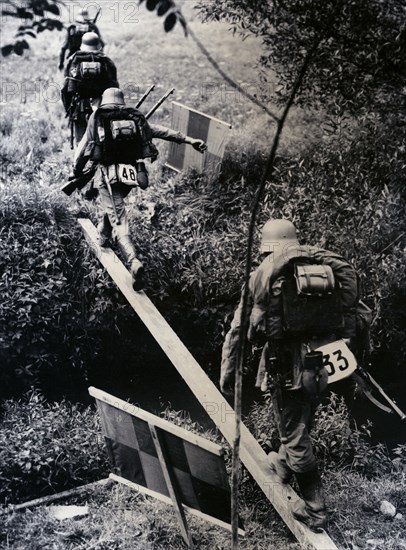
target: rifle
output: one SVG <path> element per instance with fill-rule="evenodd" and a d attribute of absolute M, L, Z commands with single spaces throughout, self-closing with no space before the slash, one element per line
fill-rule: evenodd
<path fill-rule="evenodd" d="M 162 97 L 150 110 L 145 116 L 146 119 L 148 119 L 160 106 L 169 96 L 170 95 L 174 92 L 175 88 L 172 88 L 166 92 Z"/>
<path fill-rule="evenodd" d="M 370 374 L 359 365 L 358 364 L 356 371 L 352 375 L 357 383 L 358 383 L 368 399 L 380 409 L 390 414 L 394 412 L 398 414 L 403 422 L 406 418 L 406 414 L 398 407 L 394 401 L 389 398 L 382 388 Z M 389 407 L 383 404 L 374 397 L 373 396 L 368 388 L 368 386 L 376 389 L 385 400 Z M 367 386 L 365 389 L 365 383 Z"/>
<path fill-rule="evenodd" d="M 93 18 L 92 22 L 94 25 L 97 21 L 101 12 L 101 6 L 99 6 L 98 10 L 94 18 Z"/>
<path fill-rule="evenodd" d="M 137 103 L 135 107 L 137 109 L 139 108 L 151 92 L 154 90 L 155 86 L 156 85 L 152 85 L 144 94 L 141 98 Z"/>
<path fill-rule="evenodd" d="M 68 183 L 62 186 L 61 190 L 67 195 L 69 196 L 77 189 L 81 189 L 86 186 L 88 182 L 92 179 L 95 174 L 96 170 L 96 165 L 92 165 L 89 169 L 83 172 L 78 176 L 70 177 Z"/>

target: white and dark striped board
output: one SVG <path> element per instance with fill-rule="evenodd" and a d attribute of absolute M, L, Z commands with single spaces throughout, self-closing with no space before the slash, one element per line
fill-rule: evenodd
<path fill-rule="evenodd" d="M 189 136 L 196 139 L 201 139 L 207 143 L 207 150 L 203 155 L 195 150 L 189 145 L 170 142 L 168 158 L 166 165 L 171 168 L 179 172 L 186 168 L 192 167 L 200 173 L 205 172 L 215 173 L 220 169 L 226 144 L 231 130 L 231 125 L 220 120 L 190 108 L 177 102 L 172 102 L 172 115 L 171 128 L 176 131 L 180 131 Z"/>

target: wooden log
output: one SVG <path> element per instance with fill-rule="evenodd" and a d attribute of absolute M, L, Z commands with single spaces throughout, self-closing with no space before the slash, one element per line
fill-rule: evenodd
<path fill-rule="evenodd" d="M 5 510 L 0 513 L 6 514 L 7 513 L 21 510 L 41 505 L 46 505 L 49 503 L 68 497 L 75 495 L 98 486 L 103 486 L 108 484 L 110 480 L 109 478 L 105 478 L 82 486 L 77 487 L 58 493 L 42 497 L 29 501 L 15 505 L 11 505 Z"/>
<path fill-rule="evenodd" d="M 85 236 L 97 257 L 118 287 L 197 398 L 231 446 L 235 437 L 235 413 L 218 389 L 211 381 L 192 355 L 143 291 L 137 292 L 133 290 L 130 274 L 111 249 L 100 247 L 97 242 L 97 230 L 89 219 L 78 219 L 84 231 Z M 267 464 L 266 454 L 246 427 L 242 423 L 241 432 L 240 459 L 298 541 L 306 548 L 310 547 L 319 550 L 337 550 L 336 546 L 326 532 L 314 533 L 302 523 L 295 520 L 291 513 L 290 504 L 299 498 L 289 485 L 282 484 L 277 476 L 272 474 Z"/>

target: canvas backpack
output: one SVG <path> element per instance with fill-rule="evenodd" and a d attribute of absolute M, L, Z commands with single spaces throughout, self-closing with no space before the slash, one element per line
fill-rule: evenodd
<path fill-rule="evenodd" d="M 332 268 L 328 265 L 320 263 L 315 263 L 313 259 L 307 258 L 296 258 L 290 260 L 284 271 L 285 275 L 281 290 L 281 300 L 282 330 L 285 335 L 308 336 L 312 337 L 333 334 L 340 331 L 344 326 L 344 318 L 339 285 L 335 279 Z"/>
<path fill-rule="evenodd" d="M 80 50 L 82 38 L 85 33 L 92 31 L 91 26 L 87 23 L 78 23 L 71 26 L 69 32 L 68 44 L 70 55 L 71 55 L 77 51 Z"/>
<path fill-rule="evenodd" d="M 100 96 L 109 85 L 112 78 L 107 60 L 104 54 L 100 52 L 87 52 L 79 51 L 75 53 L 68 71 L 68 92 L 73 93 L 78 93 L 82 99 Z"/>
<path fill-rule="evenodd" d="M 118 164 L 130 164 L 135 165 L 137 160 L 148 158 L 155 160 L 158 155 L 158 151 L 151 141 L 151 131 L 147 121 L 142 113 L 134 108 L 122 106 L 113 107 L 101 107 L 96 111 L 95 120 L 98 147 L 94 150 L 93 159 L 105 165 Z"/>

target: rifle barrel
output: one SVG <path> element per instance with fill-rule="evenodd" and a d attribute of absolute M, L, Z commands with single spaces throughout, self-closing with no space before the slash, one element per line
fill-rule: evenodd
<path fill-rule="evenodd" d="M 169 96 L 171 94 L 174 92 L 175 88 L 171 88 L 171 89 L 167 91 L 164 95 L 151 109 L 145 116 L 146 119 L 148 119 L 160 106 Z"/>
<path fill-rule="evenodd" d="M 370 381 L 373 385 L 385 399 L 392 408 L 400 417 L 403 422 L 406 418 L 406 415 L 387 395 L 381 387 L 367 371 L 367 376 Z"/>
<path fill-rule="evenodd" d="M 155 86 L 156 85 L 152 85 L 144 94 L 138 102 L 135 107 L 137 109 L 139 108 L 151 92 L 154 90 Z"/>

